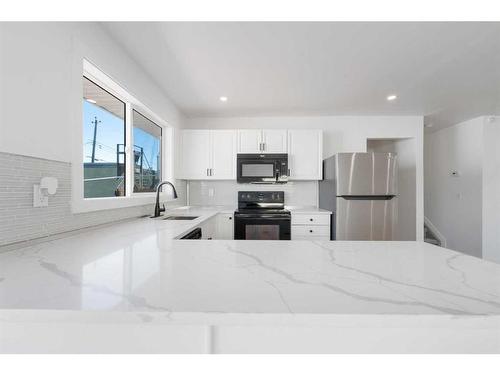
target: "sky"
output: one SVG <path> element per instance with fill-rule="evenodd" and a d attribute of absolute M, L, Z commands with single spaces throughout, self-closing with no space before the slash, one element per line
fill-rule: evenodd
<path fill-rule="evenodd" d="M 116 162 L 116 144 L 124 144 L 124 120 L 94 104 L 83 100 L 83 124 L 84 162 L 91 162 L 92 144 L 94 127 L 93 122 L 96 116 L 100 122 L 97 128 L 96 145 L 96 162 Z M 144 153 L 150 165 L 153 169 L 157 169 L 157 155 L 159 148 L 159 140 L 141 129 L 134 128 L 133 136 L 135 145 L 143 147 Z"/>

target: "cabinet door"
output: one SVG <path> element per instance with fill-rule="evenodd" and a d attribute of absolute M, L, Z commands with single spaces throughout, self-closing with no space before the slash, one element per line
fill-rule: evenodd
<path fill-rule="evenodd" d="M 224 179 L 228 180 L 232 179 L 236 179 L 236 132 L 233 130 L 210 130 L 211 142 L 211 169 L 209 179 Z"/>
<path fill-rule="evenodd" d="M 238 130 L 238 153 L 261 153 L 262 133 L 261 129 L 254 130 L 256 129 L 246 129 L 242 130 Z"/>
<path fill-rule="evenodd" d="M 263 151 L 266 153 L 287 153 L 287 130 L 278 129 L 276 130 L 263 130 L 262 135 Z"/>
<path fill-rule="evenodd" d="M 290 172 L 290 179 L 297 180 L 318 180 L 322 179 L 322 130 L 288 130 L 288 160 Z"/>
<path fill-rule="evenodd" d="M 180 169 L 178 173 L 179 178 L 184 179 L 208 179 L 208 170 L 210 167 L 210 141 L 209 136 L 210 132 L 207 130 L 183 130 L 181 134 L 180 146 L 181 150 L 180 155 L 181 160 L 180 165 Z"/>
<path fill-rule="evenodd" d="M 227 240 L 233 240 L 233 232 L 234 228 L 233 219 L 233 214 L 227 213 L 222 213 L 217 215 L 217 222 L 216 239 Z"/>
<path fill-rule="evenodd" d="M 202 231 L 202 239 L 205 240 L 211 240 L 215 238 L 216 234 L 216 217 L 213 217 L 203 222 L 199 225 Z"/>

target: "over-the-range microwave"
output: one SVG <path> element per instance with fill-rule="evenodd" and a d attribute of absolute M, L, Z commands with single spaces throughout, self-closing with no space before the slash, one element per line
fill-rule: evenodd
<path fill-rule="evenodd" d="M 288 181 L 288 154 L 237 154 L 237 182 L 242 183 L 264 184 L 285 183 Z"/>

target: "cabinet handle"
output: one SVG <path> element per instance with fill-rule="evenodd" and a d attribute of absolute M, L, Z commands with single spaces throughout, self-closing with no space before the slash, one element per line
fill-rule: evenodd
<path fill-rule="evenodd" d="M 313 233 L 313 230 L 309 230 L 310 233 Z"/>
<path fill-rule="evenodd" d="M 232 217 L 229 217 L 229 220 L 232 220 Z"/>
<path fill-rule="evenodd" d="M 210 176 L 214 175 L 213 174 L 213 170 L 214 169 L 210 168 Z"/>
<path fill-rule="evenodd" d="M 289 178 L 291 173 L 289 172 L 292 170 L 288 169 L 288 176 Z"/>
<path fill-rule="evenodd" d="M 266 145 L 265 143 L 262 143 L 262 151 L 265 151 Z"/>
<path fill-rule="evenodd" d="M 259 143 L 259 151 L 262 151 L 262 143 Z"/>
<path fill-rule="evenodd" d="M 313 220 L 313 218 L 310 218 L 311 223 Z"/>
<path fill-rule="evenodd" d="M 206 175 L 209 176 L 209 168 L 207 168 Z"/>

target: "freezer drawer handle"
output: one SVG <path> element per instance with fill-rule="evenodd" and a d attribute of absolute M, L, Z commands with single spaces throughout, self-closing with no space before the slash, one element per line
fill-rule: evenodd
<path fill-rule="evenodd" d="M 397 196 L 395 195 L 342 195 L 338 197 L 340 197 L 347 200 L 389 200 Z"/>

